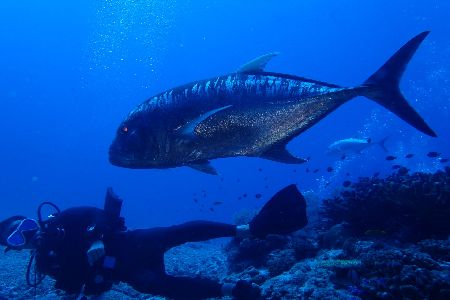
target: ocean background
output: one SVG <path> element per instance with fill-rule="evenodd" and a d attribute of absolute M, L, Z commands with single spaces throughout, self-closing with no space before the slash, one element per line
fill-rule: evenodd
<path fill-rule="evenodd" d="M 392 164 L 400 164 L 414 171 L 434 172 L 446 165 L 425 155 L 430 151 L 440 152 L 443 159 L 450 156 L 449 100 L 450 56 L 450 1 L 387 0 L 369 1 L 344 0 L 340 1 L 117 1 L 40 1 L 4 0 L 0 3 L 0 163 L 1 219 L 17 213 L 33 217 L 40 201 L 52 201 L 62 208 L 81 205 L 102 206 L 106 189 L 109 185 L 125 200 L 122 213 L 130 228 L 162 226 L 198 219 L 232 222 L 237 212 L 260 208 L 278 189 L 295 182 L 302 191 L 310 191 L 320 199 L 331 195 L 340 189 L 343 181 L 380 172 L 380 177 L 392 173 Z M 304 165 L 287 165 L 256 158 L 233 158 L 219 159 L 211 162 L 221 175 L 210 176 L 185 167 L 165 170 L 132 170 L 115 167 L 108 163 L 108 148 L 120 123 L 132 108 L 157 93 L 188 82 L 235 71 L 242 64 L 260 55 L 274 51 L 282 53 L 268 64 L 267 70 L 297 75 L 346 86 L 354 86 L 361 83 L 410 38 L 425 30 L 432 30 L 409 65 L 401 83 L 402 91 L 411 104 L 437 133 L 437 139 L 425 136 L 380 106 L 364 98 L 358 98 L 346 104 L 289 144 L 289 150 L 297 156 L 312 158 Z M 386 154 L 377 146 L 344 161 L 325 154 L 328 145 L 337 140 L 351 137 L 379 139 L 386 137 L 389 154 L 399 157 L 395 162 L 385 161 Z M 403 158 L 408 153 L 416 154 L 411 160 Z M 333 172 L 324 170 L 331 165 Z"/>

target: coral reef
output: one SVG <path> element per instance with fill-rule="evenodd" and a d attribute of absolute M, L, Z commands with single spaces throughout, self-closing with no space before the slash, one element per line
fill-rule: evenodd
<path fill-rule="evenodd" d="M 450 268 L 449 261 L 444 259 L 439 251 L 435 254 L 431 250 L 432 255 L 423 251 L 423 246 L 411 244 L 407 246 L 399 247 L 383 243 L 379 243 L 372 241 L 357 241 L 352 248 L 352 256 L 362 262 L 358 272 L 361 279 L 355 285 L 355 287 L 365 299 L 449 299 L 450 291 Z M 433 248 L 448 249 L 450 241 L 446 240 L 440 241 L 433 241 Z"/>
<path fill-rule="evenodd" d="M 450 232 L 450 168 L 432 174 L 418 173 L 410 174 L 402 167 L 398 172 L 384 179 L 376 177 L 370 178 L 360 178 L 359 182 L 349 185 L 339 196 L 323 201 L 321 215 L 327 217 L 321 219 L 323 223 L 312 227 L 315 231 L 308 234 L 295 234 L 287 238 L 286 243 L 281 243 L 274 247 L 267 247 L 268 241 L 258 240 L 235 240 L 229 246 L 232 253 L 229 257 L 231 264 L 238 263 L 242 257 L 246 257 L 246 267 L 245 271 L 236 270 L 226 278 L 243 278 L 256 281 L 261 271 L 268 278 L 261 283 L 264 299 L 450 299 L 450 239 L 447 239 Z M 254 261 L 251 254 L 253 249 L 259 259 Z"/>
<path fill-rule="evenodd" d="M 340 260 L 337 258 L 342 255 L 342 251 L 331 250 L 323 252 L 314 259 L 310 258 L 296 263 L 290 270 L 268 280 L 262 286 L 263 295 L 265 299 L 350 299 L 355 300 L 360 298 L 351 293 L 348 289 L 340 288 L 333 282 L 336 277 L 336 268 L 333 263 Z"/>
<path fill-rule="evenodd" d="M 278 274 L 300 259 L 314 256 L 318 250 L 317 242 L 312 238 L 300 234 L 288 236 L 276 235 L 270 235 L 263 239 L 233 239 L 226 248 L 229 261 L 229 268 L 234 272 L 240 272 L 250 267 L 263 267 L 268 268 L 271 274 Z"/>
<path fill-rule="evenodd" d="M 259 267 L 263 265 L 270 252 L 277 249 L 282 249 L 288 242 L 288 238 L 280 235 L 270 235 L 265 239 L 233 239 L 225 249 L 228 253 L 230 270 L 236 272 L 240 272 L 246 269 L 250 266 Z"/>
<path fill-rule="evenodd" d="M 450 172 L 450 168 L 448 167 L 443 171 L 439 171 L 433 174 L 420 173 L 408 174 L 404 168 L 400 168 L 398 172 L 384 179 L 376 177 L 368 178 L 360 178 L 359 182 L 354 183 L 332 199 L 323 200 L 322 214 L 327 220 L 328 227 L 346 221 L 355 235 L 360 236 L 378 233 L 405 241 L 417 241 L 427 238 L 446 238 L 450 231 Z"/>

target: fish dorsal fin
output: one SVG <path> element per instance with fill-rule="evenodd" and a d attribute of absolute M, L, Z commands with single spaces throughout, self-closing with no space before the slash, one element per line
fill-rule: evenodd
<path fill-rule="evenodd" d="M 188 122 L 188 123 L 181 127 L 177 129 L 177 131 L 186 136 L 193 137 L 195 129 L 200 123 L 204 121 L 211 116 L 215 114 L 232 106 L 233 105 L 229 105 L 227 106 L 226 106 L 215 109 L 208 111 L 207 112 L 202 114 L 196 118 Z"/>
<path fill-rule="evenodd" d="M 287 151 L 285 143 L 279 143 L 281 144 L 276 144 L 269 149 L 260 156 L 261 157 L 269 160 L 290 164 L 298 164 L 302 163 L 307 162 L 307 160 L 293 156 L 292 154 Z"/>
<path fill-rule="evenodd" d="M 240 67 L 237 72 L 239 73 L 250 72 L 259 72 L 263 71 L 266 65 L 271 59 L 279 54 L 279 52 L 273 52 L 263 55 L 262 55 L 248 62 Z"/>
<path fill-rule="evenodd" d="M 218 175 L 218 173 L 215 168 L 211 166 L 210 162 L 207 160 L 198 160 L 200 161 L 193 162 L 188 165 L 189 167 L 201 172 L 212 175 Z"/>

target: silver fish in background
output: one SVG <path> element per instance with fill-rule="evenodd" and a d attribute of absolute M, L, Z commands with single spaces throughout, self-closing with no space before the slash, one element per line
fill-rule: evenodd
<path fill-rule="evenodd" d="M 265 66 L 276 53 L 264 55 L 250 62 L 234 73 L 209 79 L 194 82 L 166 91 L 151 98 L 136 107 L 119 126 L 116 136 L 109 149 L 109 159 L 113 165 L 129 168 L 168 168 L 187 166 L 209 174 L 217 174 L 216 170 L 210 165 L 209 160 L 217 158 L 240 156 L 258 157 L 289 164 L 298 164 L 306 161 L 301 158 L 295 157 L 286 150 L 286 145 L 294 138 L 318 122 L 347 101 L 358 96 L 364 96 L 380 104 L 417 129 L 430 136 L 437 136 L 420 116 L 407 102 L 400 92 L 399 85 L 400 78 L 413 55 L 429 32 L 423 32 L 414 37 L 395 53 L 382 67 L 359 86 L 347 88 L 332 84 L 295 76 L 264 71 Z"/>
<path fill-rule="evenodd" d="M 343 139 L 336 141 L 329 145 L 326 154 L 329 155 L 342 155 L 355 154 L 359 154 L 366 149 L 372 146 L 377 145 L 382 148 L 384 152 L 388 152 L 385 143 L 389 137 L 386 137 L 377 142 L 373 142 L 371 138 L 363 139 L 355 138 L 351 138 Z"/>

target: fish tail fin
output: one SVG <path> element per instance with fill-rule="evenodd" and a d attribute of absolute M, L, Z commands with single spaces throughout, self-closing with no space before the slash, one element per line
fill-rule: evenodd
<path fill-rule="evenodd" d="M 384 151 L 385 152 L 389 152 L 385 144 L 386 142 L 389 138 L 389 136 L 386 136 L 377 143 Z"/>
<path fill-rule="evenodd" d="M 409 104 L 402 94 L 399 85 L 401 77 L 405 70 L 407 65 L 422 42 L 430 32 L 426 31 L 419 34 L 410 40 L 405 44 L 380 68 L 363 83 L 364 90 L 363 95 L 376 102 L 389 110 L 418 130 L 430 136 L 437 137 L 435 133 L 426 123 L 423 119 Z"/>

